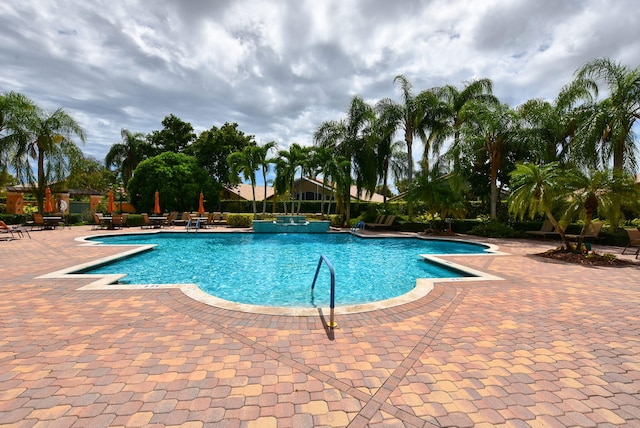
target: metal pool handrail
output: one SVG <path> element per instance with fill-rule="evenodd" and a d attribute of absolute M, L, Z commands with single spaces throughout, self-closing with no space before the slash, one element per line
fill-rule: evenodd
<path fill-rule="evenodd" d="M 324 261 L 328 268 L 330 272 L 330 318 L 328 326 L 333 329 L 338 325 L 334 321 L 335 294 L 335 272 L 333 266 L 330 262 L 325 255 L 321 255 L 318 263 L 313 282 L 311 288 L 312 294 L 314 289 L 318 274 L 323 261 Z"/>

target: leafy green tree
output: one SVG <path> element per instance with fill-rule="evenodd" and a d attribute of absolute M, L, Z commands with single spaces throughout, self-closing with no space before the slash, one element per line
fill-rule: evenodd
<path fill-rule="evenodd" d="M 199 165 L 195 158 L 182 153 L 167 152 L 142 161 L 138 166 L 128 185 L 128 191 L 132 203 L 138 211 L 145 212 L 153 210 L 155 191 L 159 191 L 161 208 L 166 211 L 192 211 L 198 208 L 199 195 L 202 190 L 208 204 L 218 202 L 221 188 L 219 184 L 212 180 L 205 171 Z"/>
<path fill-rule="evenodd" d="M 185 153 L 194 156 L 202 167 L 207 170 L 210 177 L 223 185 L 231 185 L 230 176 L 230 167 L 227 162 L 227 158 L 231 153 L 242 151 L 245 146 L 255 146 L 254 136 L 250 135 L 246 135 L 238 129 L 238 123 L 225 123 L 222 127 L 218 128 L 214 126 L 209 130 L 203 131 L 195 142 L 185 149 Z"/>
<path fill-rule="evenodd" d="M 177 153 L 181 153 L 196 139 L 196 135 L 191 124 L 180 119 L 172 114 L 162 120 L 163 129 L 159 131 L 153 131 L 148 136 L 148 140 L 154 150 L 154 154 L 158 154 L 169 151 Z"/>
<path fill-rule="evenodd" d="M 111 187 L 116 181 L 116 177 L 115 173 L 106 168 L 100 161 L 92 157 L 85 157 L 80 151 L 69 158 L 69 174 L 66 180 L 66 186 L 70 189 L 79 189 L 105 191 Z"/>
<path fill-rule="evenodd" d="M 126 188 L 138 164 L 146 158 L 150 152 L 151 146 L 146 140 L 143 133 L 135 133 L 125 129 L 121 129 L 122 142 L 112 145 L 105 159 L 105 164 L 107 168 L 115 166 Z"/>

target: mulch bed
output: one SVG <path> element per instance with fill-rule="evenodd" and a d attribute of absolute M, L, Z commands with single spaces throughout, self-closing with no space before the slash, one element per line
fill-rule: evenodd
<path fill-rule="evenodd" d="M 613 267 L 618 266 L 620 267 L 638 265 L 631 261 L 617 258 L 612 254 L 605 255 L 594 252 L 585 255 L 566 251 L 562 249 L 555 249 L 533 255 L 562 262 L 592 266 L 609 266 Z"/>

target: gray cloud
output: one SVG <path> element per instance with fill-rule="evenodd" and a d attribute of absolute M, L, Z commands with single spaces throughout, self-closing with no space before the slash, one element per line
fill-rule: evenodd
<path fill-rule="evenodd" d="M 275 140 L 282 148 L 293 142 L 311 145 L 313 132 L 322 121 L 341 118 L 351 97 L 356 94 L 374 102 L 385 97 L 400 98 L 393 78 L 405 73 L 417 91 L 444 84 L 460 85 L 473 78 L 488 77 L 494 81 L 494 91 L 503 101 L 515 106 L 533 97 L 553 98 L 581 64 L 593 58 L 607 56 L 636 68 L 639 58 L 640 13 L 632 0 L 446 1 L 329 0 L 320 2 L 307 0 L 258 1 L 158 0 L 151 2 L 128 0 L 81 2 L 66 0 L 54 2 L 25 1 L 0 3 L 0 91 L 22 91 L 40 104 L 68 109 L 88 131 L 86 153 L 102 159 L 111 144 L 119 141 L 121 127 L 145 133 L 160 128 L 163 117 L 172 113 L 202 130 L 230 121 L 261 141 Z"/>

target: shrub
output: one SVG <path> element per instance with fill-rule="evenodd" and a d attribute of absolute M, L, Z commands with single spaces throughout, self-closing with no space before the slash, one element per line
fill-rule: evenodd
<path fill-rule="evenodd" d="M 509 238 L 514 237 L 517 235 L 511 226 L 494 220 L 478 225 L 472 228 L 469 232 L 470 234 L 487 237 L 498 238 Z"/>
<path fill-rule="evenodd" d="M 248 228 L 252 226 L 253 214 L 228 214 L 226 219 L 228 227 L 237 227 Z"/>
<path fill-rule="evenodd" d="M 70 225 L 75 225 L 83 223 L 82 214 L 73 213 L 69 213 L 71 214 L 66 215 L 66 223 Z"/>
<path fill-rule="evenodd" d="M 341 228 L 342 226 L 343 220 L 342 215 L 330 215 L 329 218 L 331 227 Z"/>
<path fill-rule="evenodd" d="M 132 227 L 142 226 L 144 224 L 144 220 L 141 214 L 128 214 L 126 222 L 127 226 Z"/>

